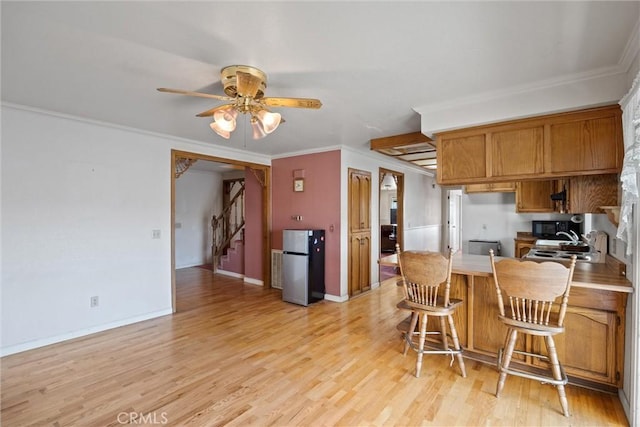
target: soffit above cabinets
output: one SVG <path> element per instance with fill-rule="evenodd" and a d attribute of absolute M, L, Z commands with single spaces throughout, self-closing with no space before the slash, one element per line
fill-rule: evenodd
<path fill-rule="evenodd" d="M 370 149 L 379 153 L 401 160 L 405 161 L 422 168 L 434 174 L 437 167 L 436 158 L 436 146 L 435 141 L 420 132 L 414 132 L 412 133 L 404 134 L 381 138 L 373 139 L 370 142 Z"/>

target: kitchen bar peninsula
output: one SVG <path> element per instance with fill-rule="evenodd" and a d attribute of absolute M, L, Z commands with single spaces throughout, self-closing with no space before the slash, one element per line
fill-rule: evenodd
<path fill-rule="evenodd" d="M 624 276 L 619 262 L 612 259 L 606 263 L 578 263 L 575 268 L 565 321 L 565 333 L 556 338 L 557 351 L 571 383 L 610 392 L 616 392 L 622 385 L 622 374 L 624 363 L 624 345 L 626 296 L 633 291 L 632 285 Z M 506 328 L 498 319 L 498 308 L 495 288 L 493 281 L 489 256 L 457 253 L 453 258 L 451 298 L 463 299 L 463 305 L 453 314 L 460 341 L 464 348 L 464 356 L 485 362 L 495 364 L 498 349 L 503 346 Z M 544 343 L 537 337 L 520 337 L 516 349 L 524 351 L 545 351 Z M 511 363 L 520 363 L 532 370 L 541 368 L 543 362 L 529 356 L 518 356 Z M 384 257 L 379 260 L 380 265 L 397 265 L 396 254 Z M 437 330 L 439 326 L 434 323 L 428 326 Z"/>

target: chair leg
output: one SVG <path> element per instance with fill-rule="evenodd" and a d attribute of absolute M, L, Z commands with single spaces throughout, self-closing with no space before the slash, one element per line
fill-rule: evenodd
<path fill-rule="evenodd" d="M 508 334 L 508 339 L 507 344 L 501 363 L 499 367 L 500 371 L 499 380 L 496 387 L 496 397 L 500 397 L 499 396 L 505 384 L 507 374 L 506 370 L 509 367 L 512 356 L 514 350 L 517 337 L 517 330 L 513 329 L 509 329 Z"/>
<path fill-rule="evenodd" d="M 451 332 L 454 348 L 456 350 L 460 350 L 461 348 L 459 340 L 452 315 L 448 315 L 448 320 Z M 462 353 L 458 353 L 456 356 L 458 361 L 461 372 L 463 377 L 466 378 L 466 370 L 463 358 Z"/>
<path fill-rule="evenodd" d="M 560 366 L 554 341 L 552 336 L 545 336 L 545 342 L 547 347 L 548 355 L 551 367 L 552 372 L 554 379 L 558 380 L 562 380 L 562 376 Z M 556 386 L 558 393 L 560 402 L 563 412 L 566 417 L 569 417 L 570 415 L 568 408 L 568 401 L 566 396 L 565 389 L 563 383 Z"/>
<path fill-rule="evenodd" d="M 426 332 L 428 316 L 424 312 L 421 316 L 420 321 L 419 344 L 419 349 L 417 355 L 416 367 L 416 371 L 415 375 L 418 379 L 421 371 L 424 348 L 426 337 Z"/>
<path fill-rule="evenodd" d="M 443 349 L 446 350 L 449 348 L 447 335 L 446 324 L 444 317 L 445 316 L 441 316 L 439 317 L 440 323 L 440 330 L 442 345 L 443 345 Z"/>
<path fill-rule="evenodd" d="M 410 346 L 409 344 L 409 340 L 412 340 L 413 334 L 415 330 L 417 324 L 418 318 L 418 313 L 414 311 L 413 311 L 411 315 L 411 319 L 408 331 L 405 334 L 404 348 L 403 355 L 407 356 L 406 355 Z"/>

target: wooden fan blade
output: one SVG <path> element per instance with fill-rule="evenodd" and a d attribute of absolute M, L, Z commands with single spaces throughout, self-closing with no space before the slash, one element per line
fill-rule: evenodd
<path fill-rule="evenodd" d="M 262 81 L 257 77 L 251 74 L 240 71 L 236 72 L 237 80 L 237 91 L 238 95 L 251 98 L 255 97 Z"/>
<path fill-rule="evenodd" d="M 203 93 L 176 89 L 164 88 L 157 88 L 158 91 L 162 92 L 178 94 L 190 96 L 206 98 L 213 99 L 228 101 L 235 99 L 230 97 Z"/>
<path fill-rule="evenodd" d="M 195 116 L 200 117 L 209 117 L 213 116 L 215 112 L 219 110 L 226 109 L 233 106 L 235 104 L 224 104 L 219 106 L 218 106 L 208 110 L 200 113 Z"/>
<path fill-rule="evenodd" d="M 322 105 L 321 101 L 317 99 L 303 98 L 279 98 L 268 97 L 260 99 L 260 102 L 267 106 L 280 107 L 306 108 L 315 109 L 319 109 Z"/>

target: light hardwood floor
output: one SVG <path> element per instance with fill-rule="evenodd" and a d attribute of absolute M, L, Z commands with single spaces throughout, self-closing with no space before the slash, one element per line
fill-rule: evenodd
<path fill-rule="evenodd" d="M 509 426 L 528 425 L 579 426 L 628 425 L 617 396 L 568 385 L 567 389 L 571 418 L 563 417 L 555 388 L 529 380 L 509 376 L 501 398 L 494 397 L 497 374 L 495 367 L 467 360 L 467 378 L 462 378 L 455 363 L 451 368 L 447 356 L 425 356 L 421 378 L 414 378 L 415 353 L 402 357 L 402 343 L 395 326 L 405 315 L 394 307 L 401 298 L 400 289 L 390 282 L 346 303 L 319 302 L 307 308 L 282 302 L 280 291 L 250 285 L 197 268 L 177 270 L 178 313 L 3 358 L 1 402 L 2 426 L 45 425 L 68 426 L 112 426 L 128 422 L 135 416 L 152 425 L 237 425 L 313 426 L 430 425 Z"/>

